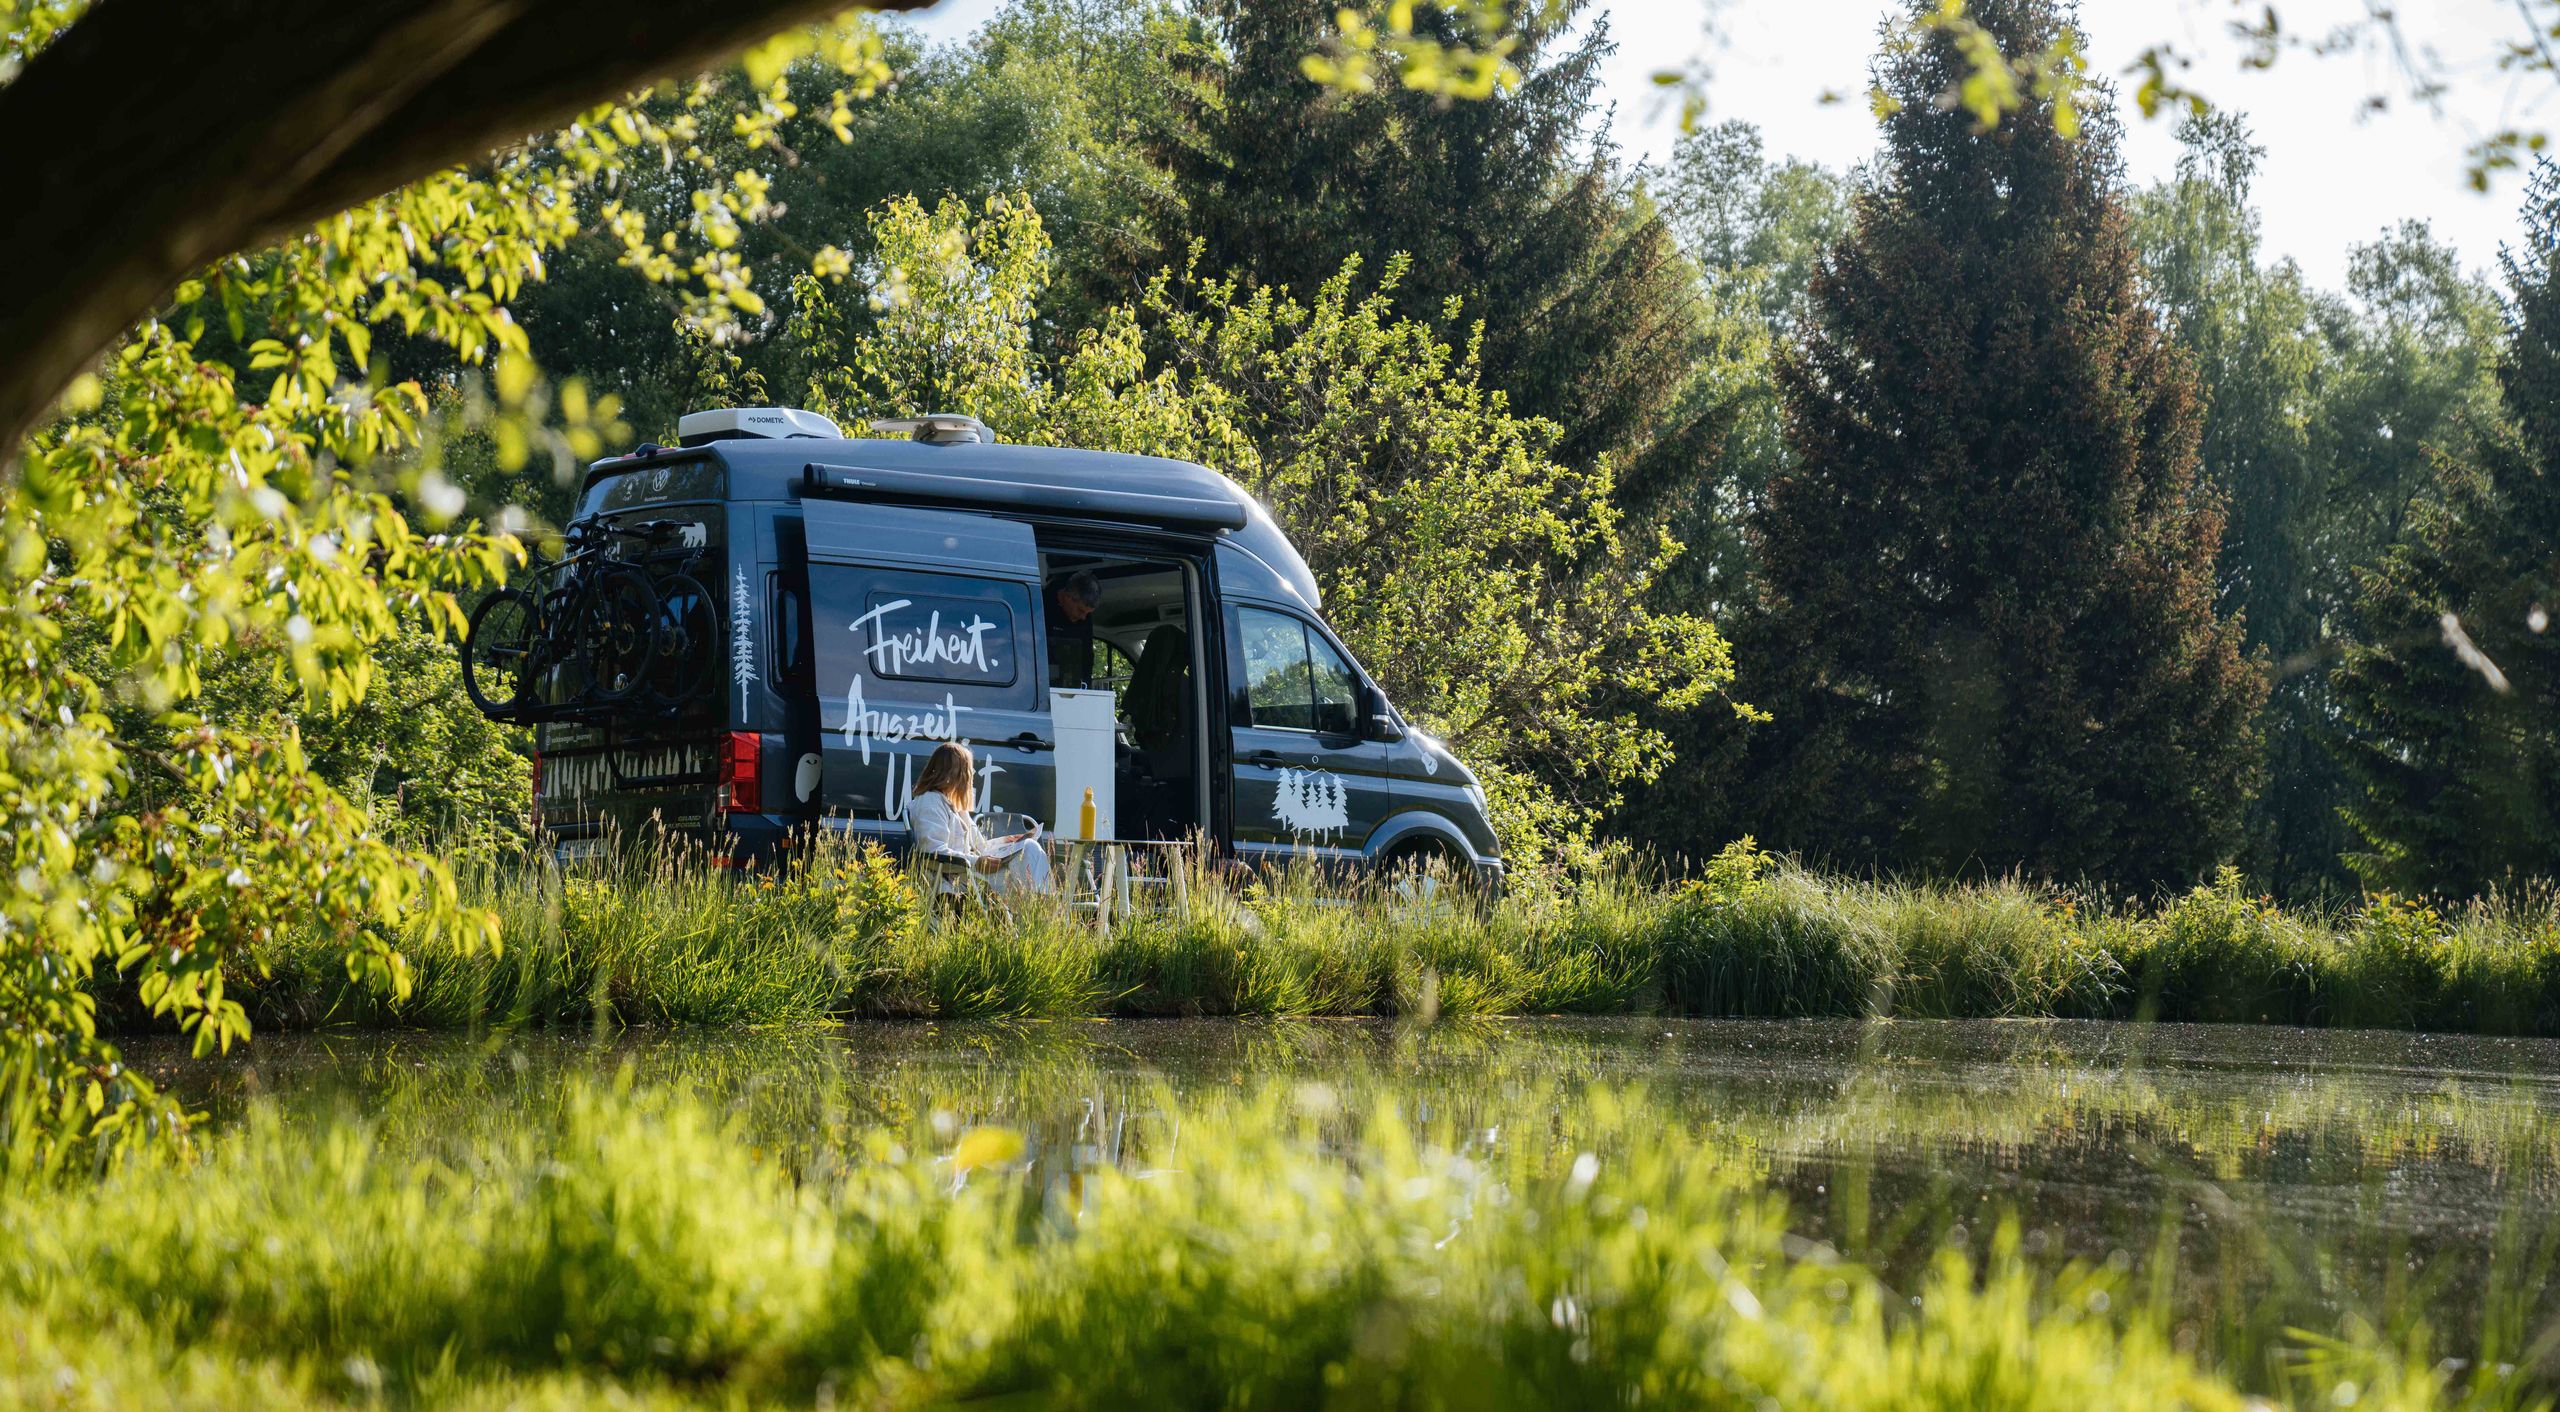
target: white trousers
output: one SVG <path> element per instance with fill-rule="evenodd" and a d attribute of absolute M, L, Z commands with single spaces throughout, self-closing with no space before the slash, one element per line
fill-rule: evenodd
<path fill-rule="evenodd" d="M 1046 851 L 1036 843 L 1027 843 L 1017 848 L 1005 861 L 1003 868 L 992 876 L 999 891 L 1017 893 L 1047 893 L 1054 890 L 1050 864 Z"/>

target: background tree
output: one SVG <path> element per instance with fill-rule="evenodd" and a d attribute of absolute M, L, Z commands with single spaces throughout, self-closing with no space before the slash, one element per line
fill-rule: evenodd
<path fill-rule="evenodd" d="M 1031 332 L 1044 347 L 1088 325 L 1138 287 L 1127 275 L 1151 246 L 1145 214 L 1163 199 L 1168 176 L 1149 158 L 1143 142 L 1172 119 L 1176 65 L 1208 44 L 1202 22 L 1163 0 L 1016 0 L 963 43 L 927 50 L 900 28 L 886 29 L 883 60 L 897 83 L 844 114 L 845 140 L 771 145 L 754 132 L 706 131 L 698 139 L 715 163 L 769 172 L 773 218 L 741 228 L 733 253 L 767 303 L 713 351 L 681 320 L 678 300 L 633 269 L 596 214 L 607 200 L 644 211 L 663 229 L 689 216 L 694 173 L 637 171 L 614 190 L 588 196 L 590 234 L 573 242 L 515 309 L 550 374 L 617 390 L 641 435 L 668 440 L 677 417 L 706 403 L 699 377 L 708 351 L 779 396 L 796 393 L 810 375 L 778 332 L 794 318 L 793 282 L 825 248 L 858 263 L 871 257 L 868 212 L 890 197 L 911 194 L 930 204 L 952 195 L 974 206 L 1005 193 L 1025 194 L 1066 238 L 1047 254 L 1055 265 L 1041 325 Z M 804 66 L 786 74 L 787 102 L 805 113 L 827 111 L 834 86 L 823 67 Z M 733 70 L 712 78 L 724 102 L 754 99 L 749 77 Z M 661 121 L 672 121 L 692 95 L 666 93 L 643 106 Z M 858 305 L 833 312 L 859 324 L 870 312 Z"/>
<path fill-rule="evenodd" d="M 1882 167 L 1857 200 L 1855 232 L 1813 282 L 1806 342 L 1778 365 L 1795 465 L 1772 484 L 1757 538 L 1768 612 L 1745 638 L 1746 691 L 1777 717 L 1754 751 L 1750 824 L 1782 843 L 1848 862 L 1941 870 L 1982 867 L 2147 883 L 2192 878 L 2232 851 L 2255 772 L 2253 721 L 2265 684 L 2241 656 L 2239 624 L 2216 611 L 2213 574 L 2223 515 L 2195 478 L 2198 419 L 2193 373 L 2144 302 L 2122 202 L 2112 115 L 2083 105 L 2077 136 L 2058 130 L 2048 96 L 1996 130 L 1939 99 L 1972 70 L 1948 35 L 1893 41 L 1877 71 L 1888 105 Z M 2064 20 L 2046 0 L 1993 0 L 1970 11 L 2009 54 L 2052 51 L 2065 39 Z"/>
<path fill-rule="evenodd" d="M 1681 137 L 1664 169 L 1647 177 L 1665 221 L 1698 272 L 1697 297 L 1714 329 L 1720 357 L 1701 364 L 1700 379 L 1725 413 L 1725 433 L 1711 462 L 1667 491 L 1666 526 L 1688 548 L 1662 581 L 1665 598 L 1687 610 L 1722 616 L 1742 603 L 1751 571 L 1746 525 L 1787 456 L 1772 369 L 1777 348 L 1794 337 L 1810 283 L 1823 258 L 1849 229 L 1848 187 L 1839 175 L 1800 160 L 1772 161 L 1756 126 L 1735 120 Z"/>
<path fill-rule="evenodd" d="M 2550 627 L 2560 605 L 2560 171 L 2545 163 L 2529 187 L 2525 241 L 2504 259 L 2513 298 L 2506 355 L 2496 373 L 2513 430 L 2488 438 L 2473 461 L 2438 456 L 2435 493 L 2420 500 L 2386 558 L 2359 576 L 2348 647 L 2332 684 L 2343 711 L 2335 741 L 2356 789 L 2344 812 L 2364 848 L 2348 861 L 2373 886 L 2414 894 L 2471 895 L 2560 870 L 2560 638 Z"/>
<path fill-rule="evenodd" d="M 1305 297 L 1352 258 L 1408 257 L 1395 308 L 1407 318 L 1434 320 L 1452 297 L 1485 321 L 1482 374 L 1525 414 L 1547 418 L 1562 430 L 1556 453 L 1570 465 L 1614 458 L 1623 499 L 1640 505 L 1693 476 L 1718 443 L 1723 417 L 1714 397 L 1696 395 L 1693 370 L 1714 359 L 1689 268 L 1659 217 L 1615 160 L 1597 95 L 1600 62 L 1611 51 L 1604 20 L 1585 17 L 1582 0 L 1544 8 L 1522 26 L 1506 59 L 1521 75 L 1516 87 L 1464 102 L 1401 86 L 1348 95 L 1308 77 L 1305 57 L 1322 47 L 1337 12 L 1321 0 L 1203 3 L 1225 54 L 1191 65 L 1184 116 L 1159 142 L 1170 183 L 1150 223 L 1156 244 L 1132 275 L 1185 264 L 1192 241 L 1201 242 L 1200 267 Z M 1421 21 L 1425 31 L 1455 37 L 1458 28 L 1437 14 Z"/>
<path fill-rule="evenodd" d="M 2249 873 L 2290 894 L 2339 875 L 2343 836 L 2336 814 L 2340 782 L 2316 735 L 2327 712 L 2325 658 L 2331 603 L 2322 556 L 2336 547 L 2320 522 L 2334 512 L 2324 396 L 2335 369 L 2318 298 L 2291 263 L 2263 264 L 2258 219 L 2249 195 L 2261 153 L 2238 118 L 2218 115 L 2192 120 L 2181 132 L 2186 147 L 2175 178 L 2134 201 L 2134 230 L 2152 292 L 2198 373 L 2204 409 L 2199 447 L 2201 475 L 2229 507 L 2218 572 L 2220 607 L 2244 620 L 2249 642 L 2267 655 L 2273 688 L 2260 725 L 2267 753 L 2265 787 L 2251 808 L 2242 859 Z"/>
<path fill-rule="evenodd" d="M 1725 433 L 1711 460 L 1665 490 L 1658 518 L 1684 548 L 1656 583 L 1658 607 L 1728 624 L 1750 603 L 1756 574 L 1749 530 L 1771 482 L 1790 462 L 1773 368 L 1780 348 L 1795 338 L 1809 286 L 1823 259 L 1849 228 L 1849 184 L 1837 174 L 1797 160 L 1772 161 L 1755 126 L 1736 120 L 1682 136 L 1665 167 L 1646 176 L 1664 218 L 1698 272 L 1697 298 L 1717 336 L 1716 358 L 1700 367 L 1697 386 L 1725 412 Z M 1667 740 L 1675 764 L 1635 788 L 1609 828 L 1666 854 L 1705 857 L 1729 841 L 1737 824 L 1726 797 L 1742 745 L 1730 713 L 1681 710 L 1649 718 Z"/>
<path fill-rule="evenodd" d="M 2200 449 L 2203 478 L 2223 494 L 2231 515 L 2218 570 L 2224 610 L 2243 615 L 2251 644 L 2267 651 L 2273 688 L 2263 721 L 2267 785 L 2253 807 L 2241 860 L 2252 876 L 2291 896 L 2346 882 L 2345 772 L 2322 741 L 2337 711 L 2326 684 L 2356 572 L 2382 555 L 2426 483 L 2432 448 L 2460 446 L 2469 426 L 2493 415 L 2491 373 L 2495 301 L 2422 227 L 2405 227 L 2356 250 L 2344 293 L 2314 292 L 2291 263 L 2263 264 L 2250 186 L 2260 156 L 2240 119 L 2218 114 L 2189 123 L 2178 177 L 2136 199 L 2136 232 L 2153 293 L 2199 370 L 2206 406 Z"/>

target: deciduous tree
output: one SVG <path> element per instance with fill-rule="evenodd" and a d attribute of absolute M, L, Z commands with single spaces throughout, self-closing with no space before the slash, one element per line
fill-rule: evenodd
<path fill-rule="evenodd" d="M 430 170 L 445 146 L 539 105 L 611 85 L 628 65 L 677 61 L 760 7 L 672 16 L 673 6 L 629 5 L 587 33 L 543 29 L 601 8 L 464 3 L 419 8 L 105 4 L 58 30 L 1 10 L 0 167 L 38 194 L 0 242 L 35 241 L 25 299 L 0 306 L 25 355 L 0 382 L 0 439 L 19 467 L 0 488 L 0 939 L 0 1162 L 61 1160 L 89 1139 L 165 1129 L 175 1114 L 94 1030 L 98 986 L 122 982 L 206 1053 L 246 1034 L 246 1016 L 226 987 L 246 951 L 288 929 L 311 929 L 343 949 L 350 974 L 401 990 L 409 945 L 473 945 L 490 920 L 462 908 L 443 860 L 388 841 L 361 762 L 317 760 L 289 719 L 239 709 L 206 686 L 251 653 L 301 694 L 300 715 L 345 717 L 378 685 L 378 655 L 461 625 L 454 592 L 499 574 L 518 546 L 459 516 L 469 497 L 429 459 L 438 387 L 480 364 L 488 434 L 504 464 L 598 455 L 610 404 L 539 380 L 507 304 L 579 228 L 580 195 L 640 160 L 693 171 L 697 197 L 673 229 L 608 204 L 598 210 L 610 238 L 700 326 L 716 329 L 762 305 L 725 250 L 773 209 L 755 169 L 706 169 L 689 137 L 704 122 L 779 136 L 793 116 L 770 100 L 795 55 L 839 70 L 841 107 L 877 78 L 877 42 L 862 25 L 790 32 L 758 48 L 746 107 L 689 106 L 669 122 L 614 102 L 469 169 Z M 122 337 L 98 372 L 72 380 L 58 417 L 22 443 L 17 434 L 119 328 Z M 86 151 L 83 142 L 131 138 L 112 164 Z M 402 128 L 414 101 L 454 104 Z M 497 39 L 504 57 L 451 70 Z M 631 49 L 598 56 L 589 40 L 620 37 Z M 283 235 L 261 250 L 221 243 Z"/>
<path fill-rule="evenodd" d="M 1029 205 L 1000 199 L 979 214 L 951 201 L 930 212 L 912 199 L 890 202 L 875 217 L 878 262 L 863 273 L 881 313 L 865 328 L 815 318 L 792 331 L 823 375 L 810 398 L 848 421 L 926 406 L 975 413 L 1011 439 L 1181 457 L 1224 469 L 1259 497 L 1306 555 L 1324 593 L 1328 617 L 1404 711 L 1454 746 L 1484 778 L 1515 866 L 1588 858 L 1594 818 L 1628 782 L 1650 777 L 1667 763 L 1667 743 L 1642 708 L 1690 709 L 1721 693 L 1733 674 L 1726 642 L 1705 619 L 1649 607 L 1651 586 L 1677 547 L 1629 529 L 1614 501 L 1610 466 L 1564 463 L 1555 425 L 1513 413 L 1504 394 L 1486 386 L 1474 337 L 1462 347 L 1395 311 L 1401 259 L 1366 289 L 1355 259 L 1301 300 L 1272 288 L 1167 271 L 1055 361 L 1040 358 L 1029 333 L 1044 288 L 1047 236 Z M 798 307 L 816 316 L 832 301 L 811 278 Z"/>

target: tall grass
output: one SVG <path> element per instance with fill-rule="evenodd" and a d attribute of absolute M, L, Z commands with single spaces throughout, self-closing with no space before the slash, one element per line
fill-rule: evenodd
<path fill-rule="evenodd" d="M 499 915 L 500 948 L 468 955 L 421 949 L 410 957 L 414 991 L 395 998 L 349 980 L 329 937 L 282 937 L 231 985 L 263 1027 L 806 1023 L 845 1017 L 943 1018 L 1180 1015 L 1328 1016 L 1655 1013 L 1763 1017 L 2079 1017 L 2560 1034 L 2560 920 L 2547 894 L 2447 910 L 2384 896 L 2330 915 L 2290 913 L 2246 895 L 2235 874 L 2153 907 L 2090 904 L 2070 893 L 2014 882 L 1956 885 L 1826 878 L 1745 850 L 1731 851 L 1701 878 L 1678 886 L 1630 872 L 1491 903 L 1379 883 L 1348 890 L 1306 872 L 1235 888 L 1209 874 L 1190 878 L 1186 904 L 1142 909 L 1103 932 L 1056 900 L 1016 899 L 1001 906 L 926 907 L 894 864 L 878 854 L 831 855 L 790 876 L 738 879 L 664 856 L 639 857 L 610 872 L 565 874 L 543 866 L 481 870 L 466 881 L 476 901 Z"/>
<path fill-rule="evenodd" d="M 1534 1407 L 2234 1409 L 2249 1405 L 2226 1377 L 2177 1351 L 2130 1287 L 2104 1268 L 2034 1269 L 2005 1234 L 1978 1264 L 1948 1251 L 1905 1286 L 1789 1233 L 1784 1210 L 1736 1155 L 1665 1122 L 1638 1097 L 1598 1090 L 1575 1102 L 1570 1130 L 1424 1123 L 1277 1085 L 1163 1114 L 1145 1162 L 1037 1179 L 1019 1134 L 932 1119 L 860 1135 L 822 1165 L 774 1157 L 697 1098 L 625 1085 L 573 1087 L 560 1107 L 421 1161 L 360 1126 L 292 1127 L 266 1109 L 212 1143 L 195 1165 L 139 1160 L 96 1182 L 0 1195 L 0 1395 L 51 1405 L 582 1404 L 936 1406 L 965 1401 L 1048 1407 Z M 2360 1335 L 2296 1349 L 2270 1390 L 2291 1402 L 2390 1408 L 2440 1406 L 2452 1390 L 2424 1346 Z M 2483 1408 L 2526 1401 L 2499 1373 L 2479 1372 L 2461 1390 Z"/>

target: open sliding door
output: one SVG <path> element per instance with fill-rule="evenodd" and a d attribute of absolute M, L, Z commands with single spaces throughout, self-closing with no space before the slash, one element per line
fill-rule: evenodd
<path fill-rule="evenodd" d="M 895 835 L 915 777 L 934 748 L 948 739 L 969 743 L 978 761 L 978 807 L 1045 818 L 1051 807 L 1050 725 L 1044 698 L 1039 557 L 1028 525 L 972 513 L 808 499 L 804 503 L 816 674 L 822 733 L 826 815 L 839 826 Z"/>

